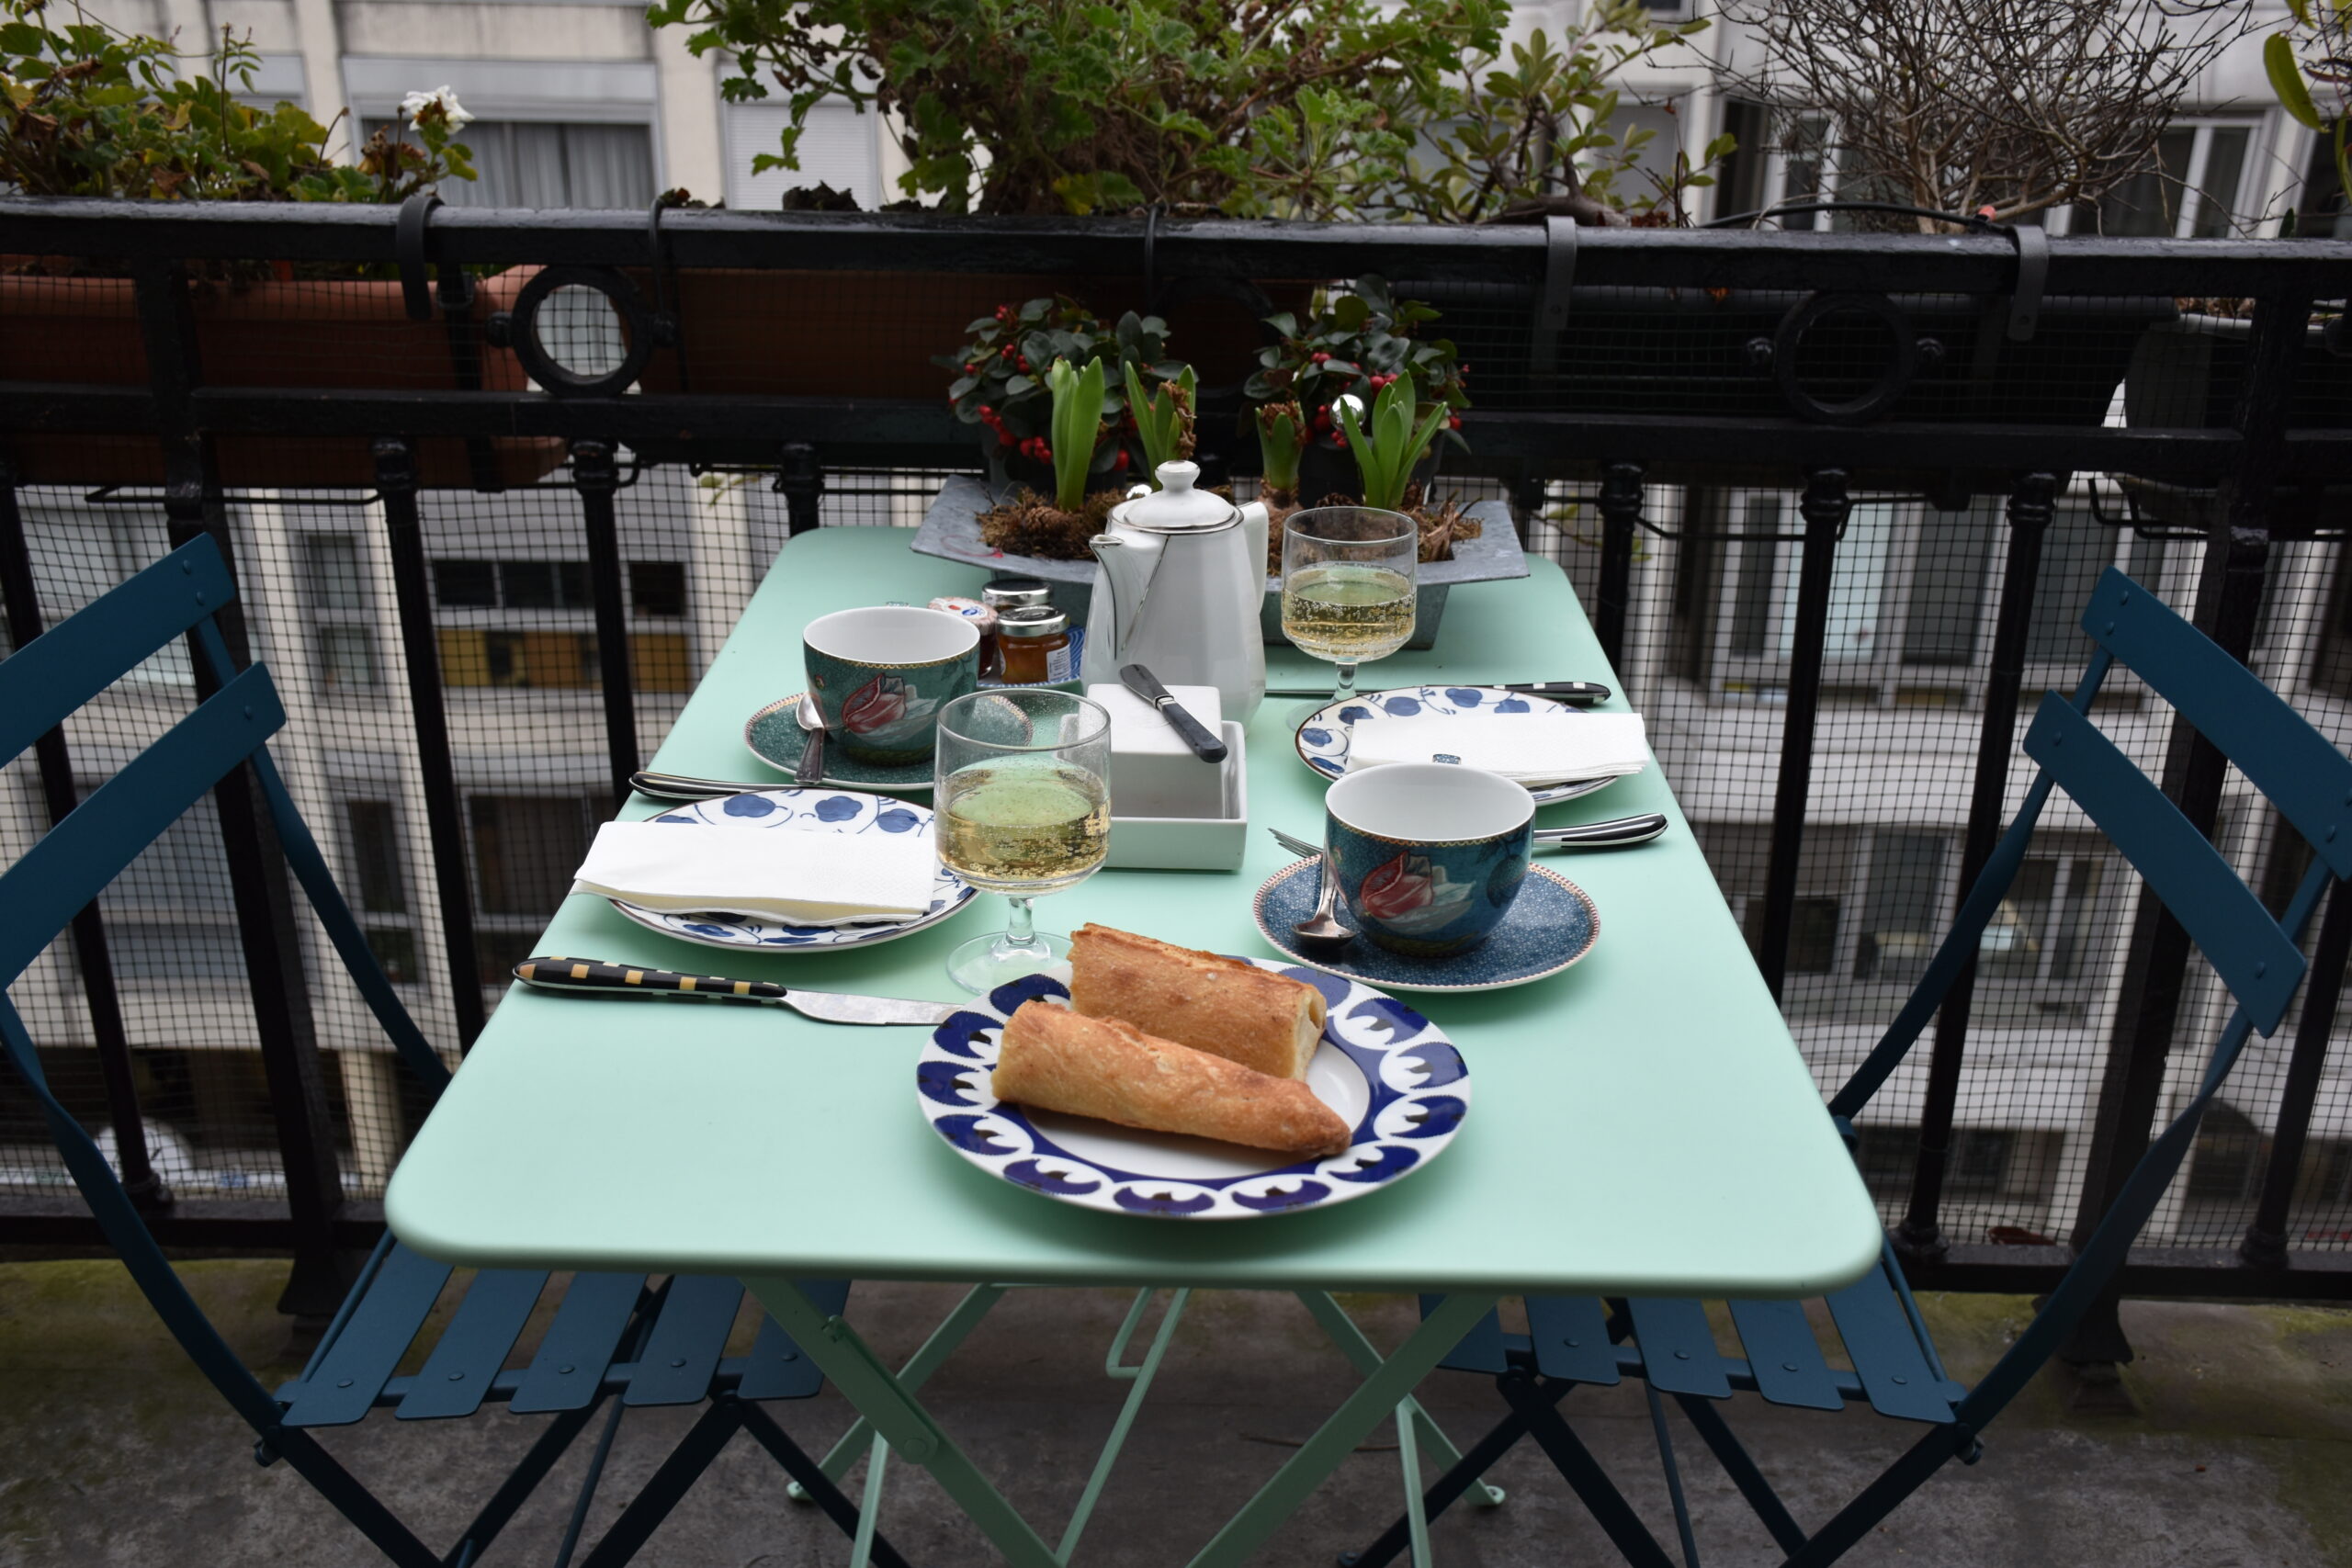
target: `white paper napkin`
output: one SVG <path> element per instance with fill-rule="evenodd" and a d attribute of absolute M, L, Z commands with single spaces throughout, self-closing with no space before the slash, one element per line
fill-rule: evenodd
<path fill-rule="evenodd" d="M 578 874 L 575 889 L 670 913 L 725 911 L 802 925 L 836 926 L 909 918 L 929 910 L 935 864 L 933 831 L 851 834 L 751 827 L 692 826 L 647 820 L 605 822 Z"/>
<path fill-rule="evenodd" d="M 1636 714 L 1588 714 L 1567 718 L 1477 714 L 1391 716 L 1374 713 L 1351 726 L 1348 764 L 1349 772 L 1392 763 L 1444 759 L 1502 774 L 1523 784 L 1542 784 L 1626 775 L 1643 771 L 1648 760 L 1644 720 Z"/>

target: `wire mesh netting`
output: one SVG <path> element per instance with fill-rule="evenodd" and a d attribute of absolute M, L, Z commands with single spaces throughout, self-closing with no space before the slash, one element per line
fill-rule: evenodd
<path fill-rule="evenodd" d="M 222 435 L 215 449 L 252 656 L 271 665 L 291 718 L 272 749 L 384 966 L 438 1046 L 458 1047 L 458 986 L 493 1006 L 613 804 L 584 510 L 559 439 L 487 433 L 418 443 L 426 584 L 450 735 L 473 951 L 447 952 L 383 507 L 368 442 L 353 436 Z M 1740 419 L 1785 416 L 1791 383 L 1827 407 L 1880 396 L 1890 363 L 1914 366 L 1884 412 L 1906 421 L 1998 416 L 2012 424 L 2217 426 L 2231 418 L 2245 377 L 2247 323 L 2212 300 L 2050 299 L 2031 343 L 2011 340 L 2002 301 L 1910 294 L 1788 330 L 1796 296 L 1577 289 L 1563 333 L 1529 333 L 1530 290 L 1407 280 L 1396 291 L 1439 306 L 1478 409 Z M 1833 555 L 1822 705 L 1787 950 L 1784 1014 L 1825 1090 L 1860 1062 L 1940 941 L 1953 909 L 2012 530 L 1984 475 L 1944 471 L 1857 493 Z M 1704 451 L 1645 491 L 1619 674 L 1719 880 L 1730 918 L 1762 949 L 1780 750 L 1798 639 L 1799 497 L 1783 472 L 1701 471 Z M 2054 806 L 1984 942 L 1940 1209 L 1943 1233 L 1964 1242 L 2063 1241 L 2075 1226 L 2102 1072 L 2115 1045 L 2138 886 L 2085 818 Z M 180 1195 L 270 1197 L 285 1181 L 216 822 L 203 807 L 136 863 L 103 902 L 146 1134 L 162 1178 Z M 641 390 L 936 400 L 946 375 L 930 361 L 999 303 L 1087 284 L 1105 315 L 1141 297 L 1140 279 L 702 271 L 629 279 L 689 325 L 678 348 L 642 361 Z M 639 746 L 650 757 L 786 540 L 787 504 L 765 466 L 703 471 L 621 452 L 615 503 Z M 537 271 L 520 266 L 481 281 L 463 331 L 405 320 L 397 282 L 318 282 L 262 271 L 196 288 L 189 309 L 207 385 L 523 390 L 526 374 L 488 329 Z M 2197 600 L 2214 497 L 2192 488 L 2077 476 L 2060 492 L 2028 615 L 2022 706 L 2077 676 L 2088 648 L 2074 619 L 2101 570 L 2120 565 L 2185 611 Z M 20 502 L 41 619 L 51 625 L 166 551 L 160 444 L 130 434 L 17 440 Z M 305 914 L 301 966 L 345 1191 L 377 1196 L 424 1109 Z M 2352 746 L 2352 585 L 2339 541 L 2273 548 L 2254 667 L 2339 745 Z M 2295 1021 L 2242 1062 L 2147 1241 L 2228 1246 L 2245 1233 L 2276 1134 Z M 0 276 L 0 325 L 38 321 L 61 379 L 138 387 L 151 377 L 128 281 Z M 2292 1247 L 2352 1246 L 2352 1077 L 2344 1031 L 2331 1047 L 2288 1224 Z M 167 649 L 67 725 L 77 784 L 86 792 L 190 708 L 195 687 L 185 654 Z M 96 1130 L 109 1119 L 73 942 L 62 938 L 11 990 L 66 1101 Z M 1460 500 L 1515 498 L 1529 550 L 1561 566 L 1592 615 L 1603 543 L 1595 486 L 1442 479 Z M 537 349 L 575 377 L 609 376 L 630 362 L 644 325 L 591 289 L 563 288 L 536 320 Z M 1891 1222 L 1911 1192 L 1925 1093 L 1924 1046 L 1860 1119 L 1863 1173 Z M 946 474 L 933 468 L 830 468 L 816 510 L 823 525 L 914 526 Z M 2216 840 L 2277 908 L 2301 866 L 2269 810 L 2233 774 Z M 1170 317 L 1206 385 L 1238 381 L 1257 332 L 1231 297 L 1206 292 Z M 28 1100 L 0 1086 L 0 1192 L 58 1193 L 64 1181 Z M 2227 1005 L 2202 967 L 2191 976 L 2160 1114 L 2180 1101 Z M 2169 716 L 2118 680 L 2095 716 L 2152 773 L 2162 769 Z M 50 820 L 30 757 L 7 768 L 0 846 L 13 861 Z M 2295 423 L 2341 423 L 2352 408 L 2338 360 L 2312 353 L 2293 392 Z M 2323 495 L 2283 502 L 2289 522 L 2324 517 Z M 2022 797 L 2030 766 L 2012 752 L 2008 807 Z"/>

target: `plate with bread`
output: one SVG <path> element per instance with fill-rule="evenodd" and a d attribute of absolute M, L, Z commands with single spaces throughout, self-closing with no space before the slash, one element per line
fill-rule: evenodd
<path fill-rule="evenodd" d="M 1091 923 L 1073 933 L 1069 964 L 1002 986 L 936 1028 L 917 1062 L 918 1103 L 934 1130 L 965 1160 L 1003 1180 L 1060 1201 L 1108 1213 L 1190 1220 L 1242 1219 L 1330 1207 L 1391 1185 L 1438 1157 L 1457 1134 L 1471 1100 L 1468 1069 L 1452 1042 L 1421 1014 L 1361 982 L 1297 966 L 1188 949 Z"/>

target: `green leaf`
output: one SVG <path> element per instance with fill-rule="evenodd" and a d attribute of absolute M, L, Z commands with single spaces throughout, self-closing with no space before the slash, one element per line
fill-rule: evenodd
<path fill-rule="evenodd" d="M 2282 33 L 2272 35 L 2266 40 L 2263 51 L 2266 72 L 2282 107 L 2301 123 L 2315 130 L 2324 129 L 2324 122 L 2312 98 L 2298 64 L 2290 38 Z"/>

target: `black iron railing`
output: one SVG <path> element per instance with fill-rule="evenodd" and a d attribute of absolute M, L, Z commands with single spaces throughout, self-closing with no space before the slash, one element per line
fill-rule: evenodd
<path fill-rule="evenodd" d="M 763 541 L 832 521 L 874 521 L 923 482 L 889 476 L 977 468 L 983 454 L 939 395 L 872 395 L 861 340 L 906 353 L 909 321 L 943 277 L 989 276 L 1014 299 L 1062 280 L 1143 303 L 1227 299 L 1243 317 L 1282 289 L 1377 271 L 1439 305 L 1475 371 L 1454 482 L 1511 498 L 1532 547 L 1565 561 L 1636 701 L 1687 716 L 1658 740 L 1727 886 L 1810 1054 L 1833 987 L 1891 977 L 1986 857 L 2019 781 L 2016 716 L 2051 655 L 2051 588 L 2091 526 L 2161 570 L 2221 644 L 2335 703 L 2352 599 L 2335 558 L 2352 476 L 2352 378 L 2324 320 L 2352 293 L 2352 243 L 1870 234 L 971 220 L 673 211 L 653 214 L 0 202 L 0 254 L 34 257 L 0 323 L 0 592 L 18 642 L 74 605 L 42 604 L 38 557 L 110 503 L 216 536 L 279 618 L 358 617 L 321 655 L 323 684 L 399 715 L 398 760 L 423 821 L 392 849 L 349 844 L 407 879 L 377 903 L 451 1051 L 480 1031 L 500 927 L 540 876 L 526 841 L 620 791 L 667 719 L 662 694 L 710 650 L 680 589 L 728 532 L 738 576 L 763 570 Z M 2130 1168 L 2166 1093 L 2168 1053 L 2211 1011 L 2180 929 L 2154 904 L 2098 896 L 2095 861 L 2059 857 L 2047 895 L 2020 905 L 1996 967 L 2037 975 L 2039 1021 L 1985 1013 L 1974 976 L 1946 1004 L 1880 1195 L 1922 1286 L 2032 1291 L 2054 1280 L 2079 1237 Z M 56 1025 L 57 1048 L 96 1063 L 86 1100 L 178 1245 L 289 1247 L 315 1265 L 375 1223 L 370 1187 L 337 1164 L 387 1165 L 354 1131 L 376 1079 L 321 1044 L 274 847 L 234 790 L 218 803 L 278 1163 L 263 1199 L 195 1198 L 151 1158 L 153 1045 L 132 1038 L 100 909 L 77 921 L 69 962 L 81 1018 Z M 2346 1062 L 2334 1022 L 2352 919 L 2338 898 L 2317 943 L 2317 982 L 2238 1147 L 2217 1145 L 2183 1201 L 2206 1215 L 2133 1253 L 2132 1292 L 2352 1295 L 2352 1128 L 2312 1121 Z M 397 319 L 439 335 L 413 366 L 356 345 L 323 314 L 286 368 L 206 373 L 239 352 L 243 278 L 280 278 L 333 297 L 336 267 L 399 284 Z M 1871 823 L 1823 818 L 1822 768 L 1876 758 L 1894 778 L 1938 704 L 1943 738 L 1973 731 L 1947 773 L 1956 857 L 1912 832 L 1894 781 Z M 2245 864 L 2269 853 L 2259 823 L 2238 819 L 2218 755 L 2179 729 L 2154 738 L 2168 793 Z M 70 339 L 28 354 L 23 323 L 126 276 L 136 367 L 77 361 Z M 1993 1127 L 1974 1070 L 2058 1039 L 2063 1019 L 2076 1101 L 2007 1105 L 2021 1133 Z M 75 1209 L 0 1174 L 0 1242 L 66 1246 L 93 1238 Z M 503 714 L 516 756 L 598 753 L 593 780 L 549 763 L 528 787 L 481 784 L 483 714 Z M 264 543 L 332 536 L 380 564 L 388 607 L 312 562 L 308 585 Z M 1204 395 L 1204 461 L 1245 484 L 1256 467 L 1233 384 Z M 29 821 L 68 809 L 81 774 L 63 732 L 42 742 L 25 801 Z M 1878 613 L 1905 594 L 1917 635 L 1858 680 Z M 334 733 L 318 742 L 322 774 L 368 767 Z M 1944 545 L 1975 562 L 1939 598 Z M 577 575 L 526 570 L 554 549 Z M 462 608 L 514 628 L 469 630 Z"/>

